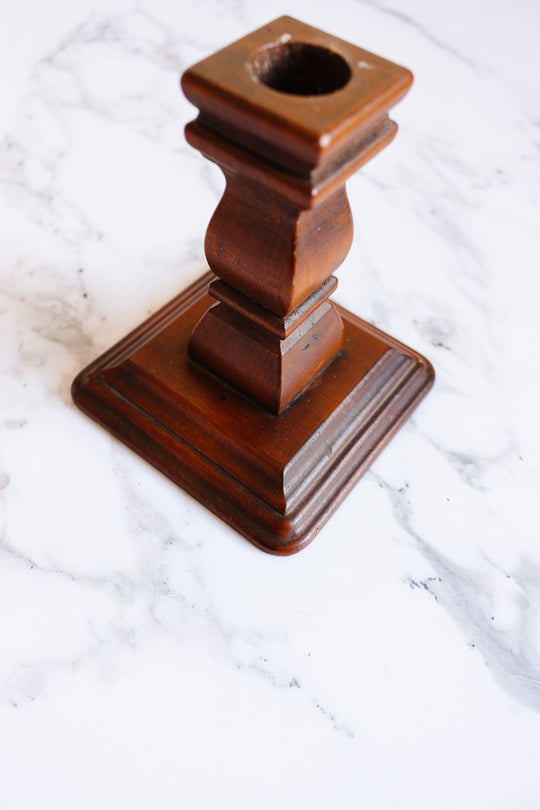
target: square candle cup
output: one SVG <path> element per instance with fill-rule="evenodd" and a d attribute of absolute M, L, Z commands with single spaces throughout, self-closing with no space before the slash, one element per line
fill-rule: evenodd
<path fill-rule="evenodd" d="M 381 149 L 396 132 L 396 124 L 388 120 L 388 112 L 407 92 L 414 78 L 410 71 L 387 60 L 285 15 L 205 59 L 186 71 L 182 78 L 182 88 L 187 97 L 200 111 L 199 121 L 285 170 L 307 180 L 335 172 L 338 164 L 348 166 L 347 177 L 360 166 L 362 154 L 369 144 L 369 159 L 374 153 L 371 148 L 376 141 Z"/>

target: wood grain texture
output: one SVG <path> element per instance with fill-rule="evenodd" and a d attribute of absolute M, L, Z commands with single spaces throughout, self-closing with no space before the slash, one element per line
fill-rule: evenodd
<path fill-rule="evenodd" d="M 351 161 L 362 151 L 361 144 L 381 134 L 387 138 L 388 110 L 406 94 L 413 80 L 410 71 L 361 48 L 285 15 L 264 26 L 205 59 L 185 72 L 182 78 L 182 88 L 188 99 L 201 110 L 201 124 L 296 176 L 311 177 L 324 164 L 326 174 L 338 154 L 348 154 Z M 334 92 L 317 95 L 269 91 L 252 66 L 262 49 L 282 43 L 285 47 L 290 41 L 315 45 L 340 56 L 349 65 L 350 80 Z"/>
<path fill-rule="evenodd" d="M 207 229 L 204 250 L 210 267 L 228 288 L 242 295 L 242 300 L 229 295 L 203 317 L 189 341 L 190 356 L 278 415 L 282 412 L 310 381 L 328 365 L 343 345 L 343 329 L 335 308 L 324 299 L 328 280 L 346 257 L 353 239 L 353 222 L 344 184 L 350 172 L 392 138 L 396 128 L 388 118 L 388 110 L 404 95 L 413 77 L 407 70 L 285 16 L 229 46 L 189 69 L 181 79 L 186 96 L 199 108 L 199 117 L 186 128 L 187 141 L 224 170 L 226 189 Z M 281 332 L 285 332 L 285 318 L 298 334 L 277 337 L 260 316 L 262 308 L 281 322 Z M 319 307 L 304 324 L 295 313 L 305 311 L 307 300 L 319 300 Z"/>
<path fill-rule="evenodd" d="M 260 548 L 275 554 L 292 554 L 310 542 L 347 493 L 432 385 L 433 370 L 427 360 L 328 300 L 337 283 L 333 273 L 345 258 L 353 238 L 353 223 L 345 188 L 347 178 L 393 139 L 396 129 L 387 112 L 407 91 L 413 78 L 408 70 L 288 17 L 282 17 L 190 68 L 181 79 L 185 94 L 199 109 L 199 117 L 185 128 L 188 142 L 223 169 L 227 187 L 206 231 L 205 248 L 211 271 L 81 373 L 72 386 L 75 402 L 87 413 Z"/>
<path fill-rule="evenodd" d="M 188 359 L 187 344 L 194 325 L 213 302 L 206 289 L 213 276 L 207 274 L 83 371 L 73 383 L 73 397 L 80 408 L 261 549 L 278 555 L 297 552 L 313 539 L 344 497 L 424 396 L 433 381 L 433 370 L 424 358 L 339 307 L 345 334 L 344 346 L 327 371 L 314 380 L 308 390 L 280 415 L 276 416 Z"/>

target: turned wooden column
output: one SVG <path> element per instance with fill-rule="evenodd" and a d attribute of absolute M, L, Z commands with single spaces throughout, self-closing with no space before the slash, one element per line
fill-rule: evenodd
<path fill-rule="evenodd" d="M 396 128 L 387 111 L 405 94 L 413 78 L 408 70 L 289 17 L 279 18 L 190 68 L 181 79 L 184 91 L 200 113 L 186 128 L 187 141 L 223 169 L 227 186 L 208 228 L 205 244 L 210 270 L 79 374 L 72 387 L 78 406 L 261 549 L 276 554 L 292 554 L 314 539 L 337 506 L 426 394 L 433 382 L 433 370 L 427 359 L 328 299 L 337 283 L 333 274 L 348 252 L 354 230 L 344 185 L 348 177 L 393 139 Z"/>
<path fill-rule="evenodd" d="M 220 278 L 209 286 L 209 293 L 220 301 L 207 312 L 194 331 L 189 346 L 190 357 L 200 362 L 275 413 L 280 413 L 289 403 L 340 350 L 343 342 L 343 325 L 335 306 L 326 300 L 337 284 L 335 277 L 329 277 L 348 251 L 352 236 L 352 222 L 348 202 L 343 188 L 334 193 L 327 204 L 305 208 L 226 171 L 227 189 L 207 231 L 205 246 L 209 265 Z"/>
<path fill-rule="evenodd" d="M 190 356 L 277 415 L 330 363 L 343 346 L 343 325 L 335 306 L 327 299 L 338 284 L 332 274 L 346 257 L 353 238 L 353 225 L 344 182 L 360 166 L 391 140 L 397 127 L 388 119 L 387 110 L 402 97 L 413 79 L 409 71 L 342 42 L 286 16 L 222 50 L 187 71 L 182 78 L 183 92 L 200 110 L 199 117 L 185 128 L 188 142 L 221 167 L 226 177 L 226 189 L 208 228 L 204 245 L 208 263 L 219 279 L 211 284 L 208 292 L 219 301 L 202 317 L 189 342 Z M 361 93 L 349 84 L 354 71 L 362 73 Z"/>

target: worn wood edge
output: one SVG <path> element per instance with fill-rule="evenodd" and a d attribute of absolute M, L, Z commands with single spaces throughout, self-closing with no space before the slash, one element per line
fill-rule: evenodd
<path fill-rule="evenodd" d="M 300 550 L 310 543 L 400 429 L 407 421 L 433 386 L 435 375 L 431 364 L 426 359 L 425 363 L 418 365 L 397 397 L 395 401 L 400 403 L 399 414 L 390 425 L 384 423 L 384 408 L 365 430 L 348 447 L 345 455 L 337 459 L 335 467 L 325 478 L 317 494 L 323 501 L 323 506 L 302 544 L 288 554 Z M 362 456 L 359 451 L 363 445 L 366 451 Z M 352 464 L 346 466 L 350 458 Z"/>
<path fill-rule="evenodd" d="M 197 118 L 185 126 L 185 136 L 188 143 L 217 165 L 225 172 L 238 175 L 257 186 L 261 186 L 288 200 L 303 209 L 313 208 L 333 193 L 392 141 L 397 131 L 397 125 L 389 119 L 382 123 L 379 128 L 358 142 L 351 145 L 341 158 L 331 162 L 321 171 L 306 179 L 273 164 L 266 158 L 250 151 L 246 148 L 217 134 L 202 123 Z"/>
<path fill-rule="evenodd" d="M 79 373 L 72 385 L 73 400 L 80 409 L 149 462 L 260 549 L 271 554 L 289 555 L 297 552 L 310 543 L 359 479 L 429 391 L 434 379 L 433 367 L 425 358 L 338 306 L 343 315 L 415 360 L 416 366 L 393 399 L 396 416 L 390 425 L 384 422 L 385 411 L 384 406 L 368 427 L 352 439 L 344 450 L 288 513 L 281 514 L 229 473 L 179 435 L 174 434 L 149 413 L 145 412 L 97 376 L 102 368 L 121 361 L 177 317 L 177 311 L 183 301 L 183 312 L 205 292 L 208 282 L 214 278 L 213 273 L 207 273 Z M 134 421 L 135 411 L 143 415 L 150 434 L 144 435 Z M 191 469 L 189 459 L 195 457 L 205 466 L 204 476 Z M 183 452 L 181 460 L 171 451 L 174 444 Z M 239 489 L 243 494 L 245 504 L 239 499 Z"/>
<path fill-rule="evenodd" d="M 383 356 L 358 383 L 348 396 L 344 397 L 328 418 L 290 461 L 285 471 L 284 484 L 288 509 L 292 510 L 328 471 L 331 465 L 331 460 L 339 462 L 359 440 L 369 427 L 387 408 L 391 397 L 402 387 L 417 368 L 417 361 L 389 349 Z"/>
<path fill-rule="evenodd" d="M 332 275 L 327 279 L 294 310 L 288 315 L 284 317 L 279 316 L 262 306 L 220 279 L 211 283 L 208 290 L 209 295 L 226 305 L 236 312 L 282 340 L 288 337 L 292 331 L 302 324 L 314 311 L 320 305 L 334 292 L 338 285 L 338 279 Z"/>
<path fill-rule="evenodd" d="M 305 172 L 334 159 L 343 149 L 348 150 L 351 139 L 356 141 L 361 132 L 371 129 L 372 120 L 387 118 L 388 111 L 405 96 L 413 80 L 412 73 L 407 69 L 360 47 L 291 17 L 281 16 L 188 68 L 181 78 L 181 84 L 184 94 L 201 112 L 201 121 L 206 121 L 210 128 L 223 132 L 231 127 L 239 133 L 236 137 L 245 137 L 253 142 L 254 135 L 267 146 L 279 141 L 282 153 L 289 156 L 289 167 Z M 267 87 L 255 96 L 247 89 L 244 74 L 233 83 L 218 81 L 220 61 L 225 53 L 234 54 L 244 67 L 253 53 L 262 47 L 277 43 L 281 34 L 291 35 L 294 40 L 318 45 L 336 51 L 346 60 L 351 71 L 351 77 L 341 91 L 363 97 L 365 82 L 363 67 L 366 61 L 376 70 L 391 71 L 393 78 L 375 100 L 368 96 L 361 108 L 343 115 L 343 120 L 333 123 L 328 130 L 332 137 L 330 145 L 321 148 L 320 137 L 322 133 L 306 125 L 305 121 L 290 120 L 282 105 L 268 109 L 263 100 L 265 95 L 270 98 Z M 301 108 L 309 97 L 298 95 L 293 103 Z M 320 105 L 331 103 L 333 94 L 321 96 Z M 245 73 L 252 78 L 248 86 L 252 90 L 253 78 L 249 70 Z M 261 121 L 266 135 L 261 137 Z M 270 88 L 270 92 L 275 98 L 277 93 Z"/>
<path fill-rule="evenodd" d="M 106 383 L 90 376 L 78 376 L 73 389 L 74 399 L 79 408 L 182 488 L 257 547 L 268 553 L 285 556 L 298 552 L 311 542 L 357 482 L 416 407 L 429 389 L 432 379 L 426 366 L 419 367 L 399 396 L 403 404 L 398 416 L 390 427 L 383 424 L 384 413 L 380 414 L 360 437 L 349 445 L 347 452 L 339 457 L 327 473 L 292 512 L 283 515 L 268 505 L 239 481 L 181 437 L 170 432 L 150 414 L 145 414 L 149 433 L 143 436 L 135 423 L 133 405 L 122 395 L 107 389 Z M 204 475 L 198 474 L 190 460 L 196 458 L 204 463 Z"/>
<path fill-rule="evenodd" d="M 139 346 L 143 345 L 178 316 L 178 308 L 183 301 L 183 312 L 202 295 L 206 293 L 209 283 L 217 277 L 212 271 L 208 271 L 140 323 L 79 372 L 72 383 L 71 391 L 78 387 L 81 379 L 92 373 L 98 368 L 106 365 L 110 367 L 121 362 L 126 357 L 132 354 Z"/>

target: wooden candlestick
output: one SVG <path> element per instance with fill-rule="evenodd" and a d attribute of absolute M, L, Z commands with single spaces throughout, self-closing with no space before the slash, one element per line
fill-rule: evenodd
<path fill-rule="evenodd" d="M 331 275 L 347 255 L 354 229 L 344 185 L 349 176 L 394 138 L 396 128 L 387 111 L 405 95 L 413 79 L 408 70 L 288 17 L 282 17 L 195 65 L 182 76 L 183 92 L 200 110 L 198 118 L 186 127 L 187 141 L 222 168 L 228 185 L 206 233 L 205 250 L 212 270 L 81 373 L 72 387 L 75 401 L 85 411 L 259 547 L 276 554 L 291 554 L 307 544 L 429 389 L 434 370 L 424 358 L 328 300 L 338 281 Z"/>

